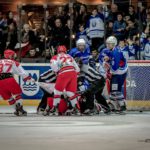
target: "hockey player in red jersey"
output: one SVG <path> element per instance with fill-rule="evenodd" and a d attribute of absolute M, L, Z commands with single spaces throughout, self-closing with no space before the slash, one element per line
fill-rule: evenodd
<path fill-rule="evenodd" d="M 50 65 L 53 71 L 56 72 L 57 76 L 54 92 L 54 97 L 53 108 L 50 110 L 55 114 L 57 114 L 57 109 L 61 99 L 61 95 L 64 91 L 65 92 L 69 99 L 73 108 L 71 111 L 73 111 L 76 109 L 77 103 L 77 97 L 76 93 L 77 89 L 77 74 L 78 74 L 80 70 L 74 59 L 69 55 L 67 54 L 66 53 L 67 50 L 65 46 L 59 46 L 57 49 L 57 55 L 53 56 L 51 60 L 50 61 Z"/>
<path fill-rule="evenodd" d="M 27 112 L 23 109 L 21 93 L 22 93 L 22 91 L 19 85 L 14 78 L 13 75 L 14 74 L 20 75 L 23 79 L 25 81 L 34 81 L 22 67 L 19 63 L 20 62 L 15 61 L 16 53 L 13 51 L 8 49 L 4 51 L 4 58 L 6 59 L 0 59 L 0 94 L 4 100 L 8 100 L 8 103 L 13 106 L 14 106 L 15 110 L 17 110 L 13 113 L 18 116 L 26 116 L 27 114 Z"/>

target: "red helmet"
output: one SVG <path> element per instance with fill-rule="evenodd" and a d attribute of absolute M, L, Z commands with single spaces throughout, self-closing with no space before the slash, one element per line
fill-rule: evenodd
<path fill-rule="evenodd" d="M 16 53 L 12 50 L 8 49 L 4 51 L 4 58 L 9 59 L 15 58 L 14 57 Z"/>
<path fill-rule="evenodd" d="M 66 53 L 67 52 L 67 48 L 63 45 L 59 46 L 58 45 L 57 52 L 58 53 L 62 52 Z"/>

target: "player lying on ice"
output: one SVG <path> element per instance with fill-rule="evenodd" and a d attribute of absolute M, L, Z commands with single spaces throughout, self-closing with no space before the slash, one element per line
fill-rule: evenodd
<path fill-rule="evenodd" d="M 13 75 L 16 74 L 22 77 L 24 81 L 30 82 L 33 81 L 34 83 L 34 79 L 32 79 L 29 75 L 22 67 L 19 63 L 20 62 L 15 61 L 16 55 L 16 54 L 14 51 L 10 50 L 5 50 L 4 53 L 4 58 L 6 59 L 1 59 L 0 62 L 0 95 L 1 95 L 3 99 L 8 101 L 9 105 L 13 106 L 15 110 L 14 114 L 17 116 L 26 116 L 27 114 L 27 112 L 23 109 L 22 100 L 22 96 L 21 98 L 22 91 L 19 85 L 14 78 Z"/>

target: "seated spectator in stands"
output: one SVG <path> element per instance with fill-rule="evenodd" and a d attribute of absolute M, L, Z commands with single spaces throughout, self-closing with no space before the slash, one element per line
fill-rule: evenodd
<path fill-rule="evenodd" d="M 16 26 L 16 20 L 14 19 L 14 15 L 12 11 L 9 11 L 8 14 L 7 19 L 7 23 L 8 25 L 12 23 L 14 23 Z"/>
<path fill-rule="evenodd" d="M 131 20 L 135 21 L 136 17 L 136 14 L 135 9 L 133 5 L 130 5 L 128 10 L 129 10 L 128 14 L 126 15 L 129 16 Z"/>
<path fill-rule="evenodd" d="M 134 37 L 130 37 L 127 39 L 129 54 L 129 60 L 136 60 L 137 58 L 137 53 L 139 50 L 137 46 L 135 44 Z"/>
<path fill-rule="evenodd" d="M 127 45 L 126 44 L 125 38 L 124 40 L 123 38 L 119 40 L 119 42 L 118 46 L 119 50 L 123 52 L 123 54 L 127 61 L 129 58 L 129 49 Z"/>
<path fill-rule="evenodd" d="M 128 22 L 125 33 L 126 37 L 127 38 L 132 36 L 132 37 L 138 34 L 138 28 L 139 27 L 135 26 L 135 22 L 131 20 L 128 20 Z"/>
<path fill-rule="evenodd" d="M 17 54 L 20 48 L 20 45 L 22 49 L 21 53 L 21 57 L 24 57 L 31 48 L 31 46 L 35 45 L 36 43 L 37 45 L 37 39 L 34 32 L 31 30 L 29 24 L 24 24 L 22 33 L 21 37 L 21 41 L 17 41 L 22 43 L 21 44 L 21 46 L 18 42 L 15 47 L 15 48 L 17 52 Z"/>
<path fill-rule="evenodd" d="M 109 21 L 106 25 L 106 38 L 112 35 L 113 35 L 113 21 Z"/>
<path fill-rule="evenodd" d="M 48 63 L 50 62 L 51 56 L 50 49 L 48 48 L 43 52 L 42 57 L 45 58 L 45 62 Z"/>
<path fill-rule="evenodd" d="M 124 37 L 126 25 L 123 19 L 123 18 L 122 14 L 118 14 L 117 16 L 117 20 L 114 22 L 113 26 L 113 30 L 114 34 L 118 40 L 123 37 Z"/>
<path fill-rule="evenodd" d="M 64 27 L 62 25 L 61 18 L 60 20 L 59 18 L 55 20 L 55 27 L 52 29 L 51 34 L 51 41 L 50 45 L 54 47 L 55 48 L 59 45 L 64 45 L 65 43 L 65 37 L 64 39 L 65 35 Z"/>
<path fill-rule="evenodd" d="M 145 45 L 143 48 L 143 46 L 140 40 L 141 40 L 137 35 L 134 40 L 134 44 L 136 49 L 137 49 L 137 58 L 135 59 L 140 60 L 144 60 L 144 49 Z"/>
<path fill-rule="evenodd" d="M 97 50 L 96 49 L 92 49 L 91 51 L 91 55 L 89 59 L 89 65 L 94 69 L 98 71 L 99 71 L 99 54 Z"/>
<path fill-rule="evenodd" d="M 107 20 L 110 21 L 111 20 L 116 21 L 117 20 L 118 8 L 117 4 L 112 4 L 111 7 L 111 9 L 108 16 Z"/>
<path fill-rule="evenodd" d="M 150 60 L 150 34 L 147 38 L 148 40 L 145 46 L 144 50 L 144 54 L 145 60 Z"/>
<path fill-rule="evenodd" d="M 76 40 L 80 39 L 84 39 L 88 45 L 91 45 L 91 43 L 88 38 L 86 32 L 84 25 L 85 24 L 80 24 L 79 27 L 79 32 L 77 32 L 76 36 Z"/>
<path fill-rule="evenodd" d="M 102 17 L 98 15 L 98 13 L 97 9 L 93 9 L 92 12 L 92 14 L 89 19 L 87 23 L 86 30 L 87 30 L 87 34 L 91 40 L 92 44 L 92 47 L 96 49 L 97 49 L 103 44 L 104 40 L 104 18 L 102 18 Z"/>
<path fill-rule="evenodd" d="M 37 50 L 37 48 L 33 46 L 32 46 L 27 55 L 26 54 L 26 58 L 34 58 L 32 59 L 37 58 L 39 57 Z"/>
<path fill-rule="evenodd" d="M 8 25 L 8 29 L 7 40 L 6 45 L 8 49 L 10 49 L 14 50 L 15 47 L 18 41 L 18 37 L 16 24 L 13 22 L 12 23 Z"/>

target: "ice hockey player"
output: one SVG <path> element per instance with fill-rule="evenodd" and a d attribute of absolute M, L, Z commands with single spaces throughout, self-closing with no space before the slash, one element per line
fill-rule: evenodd
<path fill-rule="evenodd" d="M 103 64 L 104 68 L 109 69 L 112 76 L 111 75 L 110 83 L 111 87 L 110 88 L 110 100 L 114 103 L 115 109 L 116 110 L 120 112 L 118 113 L 124 113 L 122 112 L 126 110 L 126 106 L 124 94 L 123 95 L 122 88 L 127 75 L 128 65 L 127 67 L 127 62 L 122 52 L 116 47 L 117 45 L 117 39 L 113 36 L 111 36 L 106 39 L 107 50 L 108 48 L 110 51 L 110 53 L 105 53 L 105 55 L 103 59 Z"/>
<path fill-rule="evenodd" d="M 90 47 L 86 45 L 86 43 L 84 39 L 81 39 L 77 40 L 76 44 L 76 48 L 71 49 L 68 54 L 72 56 L 74 58 L 80 58 L 82 61 L 82 63 L 87 64 L 88 64 L 90 55 L 91 55 L 90 48 Z"/>
<path fill-rule="evenodd" d="M 77 92 L 77 74 L 78 74 L 80 70 L 74 59 L 68 54 L 66 54 L 67 50 L 65 46 L 61 45 L 63 46 L 58 46 L 57 51 L 57 55 L 53 56 L 51 60 L 50 61 L 50 66 L 52 69 L 57 75 L 56 84 L 55 83 L 54 93 L 54 97 L 53 108 L 51 109 L 51 113 L 52 111 L 54 115 L 58 115 L 58 109 L 57 109 L 61 99 L 61 95 L 64 90 L 69 99 L 73 108 L 74 109 L 68 111 L 76 111 L 77 105 L 76 90 Z"/>
<path fill-rule="evenodd" d="M 26 116 L 27 114 L 27 112 L 23 109 L 22 100 L 22 95 L 21 97 L 22 91 L 19 85 L 16 81 L 13 76 L 15 74 L 20 75 L 23 79 L 25 81 L 29 81 L 29 82 L 33 81 L 34 83 L 34 79 L 32 79 L 29 75 L 22 67 L 19 63 L 20 62 L 15 61 L 16 53 L 13 51 L 8 49 L 4 51 L 4 58 L 6 59 L 1 59 L 0 62 L 0 94 L 4 100 L 8 100 L 8 103 L 13 106 L 14 106 L 15 110 L 14 114 L 17 116 Z"/>

